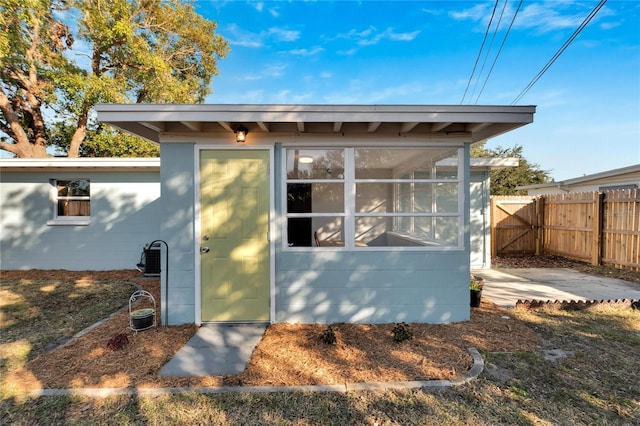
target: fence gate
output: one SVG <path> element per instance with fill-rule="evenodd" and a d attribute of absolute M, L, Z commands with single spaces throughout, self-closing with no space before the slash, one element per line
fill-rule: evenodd
<path fill-rule="evenodd" d="M 538 224 L 537 200 L 530 196 L 491 196 L 491 226 L 492 256 L 534 254 L 539 253 L 540 247 L 537 246 L 539 229 Z"/>

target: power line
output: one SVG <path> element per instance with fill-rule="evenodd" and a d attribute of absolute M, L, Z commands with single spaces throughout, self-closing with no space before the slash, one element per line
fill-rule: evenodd
<path fill-rule="evenodd" d="M 477 104 L 480 97 L 486 85 L 500 54 L 506 41 L 514 22 L 518 14 L 522 4 L 524 0 L 520 0 L 517 8 L 513 16 L 510 24 L 504 37 L 498 52 L 495 57 L 491 67 L 488 73 L 481 89 L 476 99 L 475 104 Z M 505 0 L 505 5 L 507 1 Z"/>
<path fill-rule="evenodd" d="M 476 59 L 472 72 L 470 76 L 465 90 L 461 101 L 461 105 L 463 103 L 472 80 L 479 60 L 490 29 L 497 7 L 499 0 L 496 0 L 489 23 L 486 30 L 481 46 Z"/>
<path fill-rule="evenodd" d="M 521 99 L 525 95 L 550 67 L 572 42 L 593 18 L 604 5 L 607 0 L 601 0 L 598 4 L 585 19 L 582 23 L 571 36 L 563 45 L 543 68 L 511 103 L 512 106 Z"/>
<path fill-rule="evenodd" d="M 495 28 L 488 48 L 482 65 L 477 77 L 470 97 L 473 98 L 481 76 L 484 70 L 486 63 L 491 51 L 492 47 L 494 41 L 500 26 L 508 0 L 504 0 L 504 3 L 497 23 Z"/>

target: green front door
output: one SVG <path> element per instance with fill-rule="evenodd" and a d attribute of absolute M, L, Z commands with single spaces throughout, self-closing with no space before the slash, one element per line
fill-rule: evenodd
<path fill-rule="evenodd" d="M 200 258 L 201 262 L 201 322 L 238 321 L 269 321 L 270 270 L 268 233 L 269 227 L 269 152 L 265 150 L 207 150 L 200 153 L 200 190 L 201 224 Z"/>

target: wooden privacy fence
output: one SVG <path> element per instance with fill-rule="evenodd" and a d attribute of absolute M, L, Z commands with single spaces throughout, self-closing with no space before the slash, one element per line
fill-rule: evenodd
<path fill-rule="evenodd" d="M 596 265 L 606 264 L 640 271 L 640 190 L 636 189 L 612 191 L 545 195 L 536 197 L 526 196 L 491 196 L 491 221 L 492 255 L 539 254 L 548 253 L 583 261 Z"/>

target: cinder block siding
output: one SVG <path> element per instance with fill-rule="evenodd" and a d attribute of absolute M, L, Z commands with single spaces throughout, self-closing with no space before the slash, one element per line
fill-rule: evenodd
<path fill-rule="evenodd" d="M 159 236 L 159 200 L 160 194 L 159 171 L 114 172 L 95 171 L 69 172 L 57 170 L 38 172 L 17 172 L 6 169 L 1 171 L 0 198 L 0 268 L 6 270 L 29 269 L 103 270 L 134 269 L 139 260 L 143 246 Z M 91 222 L 87 225 L 46 225 L 53 212 L 50 197 L 51 186 L 50 179 L 68 179 L 87 178 L 91 180 Z"/>

